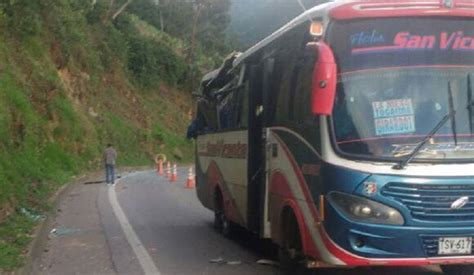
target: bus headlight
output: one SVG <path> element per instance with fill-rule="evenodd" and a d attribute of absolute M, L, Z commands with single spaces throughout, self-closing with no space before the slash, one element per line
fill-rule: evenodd
<path fill-rule="evenodd" d="M 395 209 L 377 202 L 361 197 L 360 197 L 338 192 L 333 192 L 328 195 L 328 199 L 331 204 L 346 215 L 351 220 L 358 222 L 394 225 L 404 225 L 404 220 L 400 212 Z"/>

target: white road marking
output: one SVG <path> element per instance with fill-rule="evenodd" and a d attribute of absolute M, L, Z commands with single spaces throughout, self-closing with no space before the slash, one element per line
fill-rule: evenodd
<path fill-rule="evenodd" d="M 111 203 L 114 212 L 119 222 L 128 242 L 132 248 L 145 274 L 150 274 L 159 275 L 160 273 L 153 260 L 147 251 L 144 245 L 142 244 L 122 209 L 118 201 L 115 189 L 115 185 L 120 181 L 116 181 L 116 184 L 109 185 L 108 194 L 110 203 Z"/>

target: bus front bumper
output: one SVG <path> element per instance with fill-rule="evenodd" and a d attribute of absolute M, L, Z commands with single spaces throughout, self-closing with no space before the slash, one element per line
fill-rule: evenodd
<path fill-rule="evenodd" d="M 474 227 L 422 227 L 396 226 L 356 223 L 342 216 L 333 208 L 329 206 L 325 221 L 319 231 L 324 241 L 327 252 L 334 256 L 346 265 L 351 266 L 383 265 L 388 266 L 409 266 L 441 264 L 474 264 L 474 251 L 472 243 L 469 254 L 451 255 L 440 255 L 438 246 L 440 238 L 470 238 L 474 241 Z M 336 263 L 326 262 L 330 264 Z"/>

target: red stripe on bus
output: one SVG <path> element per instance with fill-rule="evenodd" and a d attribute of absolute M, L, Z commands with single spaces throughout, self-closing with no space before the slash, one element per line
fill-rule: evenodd
<path fill-rule="evenodd" d="M 366 258 L 355 255 L 341 248 L 334 243 L 329 237 L 323 228 L 320 231 L 326 245 L 331 252 L 333 254 L 345 262 L 349 265 L 354 266 L 381 265 L 388 266 L 418 266 L 438 264 L 444 264 L 448 263 L 452 264 L 457 263 L 474 263 L 474 256 L 462 256 L 441 258 Z"/>
<path fill-rule="evenodd" d="M 379 51 L 389 51 L 398 50 L 402 48 L 399 46 L 380 46 L 378 47 L 374 47 L 360 48 L 356 48 L 352 50 L 352 53 L 361 53 Z"/>
<path fill-rule="evenodd" d="M 316 221 L 320 221 L 319 215 L 317 209 L 315 208 L 315 204 L 312 196 L 308 188 L 301 170 L 284 142 L 279 138 L 277 134 L 273 134 L 278 141 L 280 145 L 291 164 L 296 176 L 297 176 L 298 182 L 302 190 L 307 203 L 310 210 L 312 214 Z"/>
<path fill-rule="evenodd" d="M 335 19 L 342 20 L 362 18 L 404 17 L 421 16 L 450 16 L 473 17 L 474 15 L 471 5 L 457 3 L 454 8 L 445 8 L 440 1 L 433 1 L 429 2 L 425 1 L 402 1 L 398 0 L 394 1 L 389 1 L 386 0 L 377 2 L 373 1 L 369 3 L 363 1 L 353 2 L 336 7 L 329 11 L 330 16 Z"/>
<path fill-rule="evenodd" d="M 375 72 L 381 72 L 394 70 L 401 69 L 423 68 L 433 68 L 437 69 L 454 68 L 472 69 L 474 66 L 470 65 L 453 65 L 446 64 L 442 65 L 419 65 L 401 66 L 397 66 L 378 68 L 360 69 L 352 71 L 348 71 L 340 73 L 339 76 L 343 76 L 360 73 Z"/>
<path fill-rule="evenodd" d="M 319 253 L 313 241 L 306 222 L 304 218 L 301 210 L 296 201 L 297 200 L 292 192 L 287 180 L 285 176 L 279 171 L 274 171 L 271 176 L 271 184 L 269 190 L 270 195 L 269 202 L 270 213 L 272 230 L 272 238 L 278 242 L 276 243 L 281 243 L 282 239 L 281 232 L 281 224 L 282 226 L 281 216 L 282 212 L 285 207 L 290 207 L 293 211 L 296 217 L 302 242 L 303 252 L 307 255 L 319 260 Z"/>
<path fill-rule="evenodd" d="M 373 137 L 358 139 L 347 140 L 339 141 L 336 143 L 339 145 L 357 142 L 373 141 L 391 139 L 412 138 L 423 138 L 427 136 L 425 135 L 400 135 L 398 136 L 387 136 Z M 455 135 L 451 134 L 436 134 L 432 137 L 439 137 L 441 138 L 452 137 Z M 460 137 L 470 137 L 473 135 L 469 134 L 458 134 L 455 136 Z M 462 144 L 464 142 L 458 142 Z"/>

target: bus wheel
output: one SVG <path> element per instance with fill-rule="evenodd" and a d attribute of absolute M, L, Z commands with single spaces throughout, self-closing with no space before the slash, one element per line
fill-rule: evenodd
<path fill-rule="evenodd" d="M 214 221 L 213 225 L 215 230 L 220 233 L 222 233 L 224 221 L 225 217 L 223 209 L 223 199 L 221 191 L 218 189 L 216 189 L 214 197 Z"/>
<path fill-rule="evenodd" d="M 232 238 L 234 234 L 236 225 L 231 221 L 230 221 L 223 215 L 222 225 L 222 229 L 221 233 L 222 233 L 224 237 L 228 238 Z"/>
<path fill-rule="evenodd" d="M 220 233 L 222 232 L 223 224 L 223 217 L 222 211 L 215 210 L 217 211 L 214 212 L 214 221 L 213 225 L 215 230 Z"/>
<path fill-rule="evenodd" d="M 214 216 L 214 227 L 217 232 L 221 233 L 224 237 L 228 238 L 232 238 L 236 229 L 237 225 L 227 219 L 223 211 L 215 211 Z"/>
<path fill-rule="evenodd" d="M 215 195 L 215 199 L 214 222 L 214 227 L 216 231 L 222 234 L 227 238 L 231 238 L 233 235 L 235 231 L 236 225 L 225 216 L 225 207 L 223 202 L 223 198 L 222 194 L 220 190 L 216 190 Z"/>
<path fill-rule="evenodd" d="M 474 265 L 444 265 L 440 266 L 443 272 L 443 274 L 450 275 L 470 275 L 474 274 Z"/>
<path fill-rule="evenodd" d="M 232 222 L 227 219 L 223 211 L 215 211 L 214 216 L 214 227 L 217 232 L 221 233 L 224 237 L 228 238 L 232 238 L 236 229 L 236 225 Z"/>
<path fill-rule="evenodd" d="M 300 232 L 298 224 L 295 216 L 291 210 L 287 210 L 283 216 L 282 223 L 282 238 L 281 243 L 278 254 L 282 271 L 286 274 L 300 274 L 305 273 L 304 258 L 302 250 L 302 245 Z"/>

